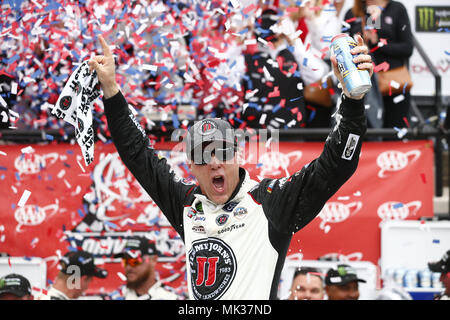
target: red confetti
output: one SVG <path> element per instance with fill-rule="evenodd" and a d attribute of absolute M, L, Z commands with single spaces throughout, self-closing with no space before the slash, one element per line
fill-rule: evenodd
<path fill-rule="evenodd" d="M 420 174 L 420 175 L 423 183 L 426 184 L 427 183 L 426 179 L 426 175 L 423 173 Z"/>
<path fill-rule="evenodd" d="M 388 71 L 390 67 L 390 64 L 387 62 L 385 61 L 379 64 L 374 67 L 374 72 L 384 71 Z"/>

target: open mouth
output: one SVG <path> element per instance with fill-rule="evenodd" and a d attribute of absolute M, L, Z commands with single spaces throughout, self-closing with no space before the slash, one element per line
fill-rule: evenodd
<path fill-rule="evenodd" d="M 212 180 L 212 183 L 216 191 L 216 192 L 220 192 L 220 193 L 224 191 L 224 176 L 220 175 L 216 175 L 218 176 L 214 176 Z"/>

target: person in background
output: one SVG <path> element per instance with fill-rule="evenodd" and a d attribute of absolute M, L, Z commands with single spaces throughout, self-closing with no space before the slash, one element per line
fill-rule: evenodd
<path fill-rule="evenodd" d="M 333 76 L 331 70 L 330 51 L 329 49 L 332 38 L 341 32 L 341 22 L 339 18 L 339 14 L 342 8 L 343 1 L 328 1 L 316 0 L 312 1 L 303 1 L 299 7 L 298 2 L 294 2 L 284 10 L 289 17 L 282 22 L 282 31 L 286 33 L 291 45 L 294 49 L 294 53 L 305 85 L 304 96 L 306 107 L 307 128 L 329 128 L 334 122 L 331 115 L 336 111 L 341 91 L 337 86 L 338 82 L 337 78 Z"/>
<path fill-rule="evenodd" d="M 439 261 L 433 262 L 428 262 L 428 266 L 431 271 L 441 273 L 440 280 L 445 288 L 444 292 L 439 294 L 434 297 L 434 300 L 450 300 L 450 250 L 448 250 Z"/>
<path fill-rule="evenodd" d="M 344 264 L 338 265 L 336 270 L 334 269 L 329 269 L 326 275 L 325 282 L 325 290 L 329 300 L 358 300 L 360 295 L 358 283 L 360 282 L 365 283 L 366 281 L 357 277 L 356 271 L 348 265 Z"/>
<path fill-rule="evenodd" d="M 399 2 L 390 0 L 355 0 L 353 8 L 348 11 L 345 16 L 345 21 L 350 21 L 346 31 L 351 35 L 358 34 L 362 35 L 371 50 L 374 61 L 377 65 L 387 61 L 390 70 L 405 65 L 407 66 L 413 51 L 413 38 L 411 30 L 410 22 L 407 11 L 403 4 Z M 391 128 L 395 127 L 400 128 L 406 127 L 409 115 L 410 103 L 410 93 L 404 92 L 402 101 L 394 100 L 396 96 L 392 95 L 382 96 L 384 110 L 382 125 L 385 128 Z M 368 115 L 369 124 L 372 118 L 369 110 Z M 365 102 L 369 105 L 374 102 Z M 366 95 L 369 99 L 370 94 Z"/>
<path fill-rule="evenodd" d="M 318 269 L 310 267 L 301 267 L 295 271 L 289 297 L 288 300 L 324 300 L 325 293 L 323 281 L 320 271 Z"/>
<path fill-rule="evenodd" d="M 381 290 L 377 291 L 375 296 L 375 300 L 413 300 L 412 296 L 408 292 L 403 286 L 396 282 L 392 274 L 390 275 L 386 275 L 383 279 L 383 286 Z"/>
<path fill-rule="evenodd" d="M 30 282 L 24 276 L 17 274 L 13 273 L 0 278 L 0 300 L 33 300 Z"/>
<path fill-rule="evenodd" d="M 157 275 L 155 268 L 157 263 L 157 251 L 154 243 L 143 237 L 135 237 L 127 239 L 123 252 L 114 256 L 122 259 L 126 280 L 126 284 L 115 291 L 110 295 L 112 299 L 137 300 L 178 300 L 179 298 L 170 288 L 159 281 Z"/>
<path fill-rule="evenodd" d="M 324 1 L 325 0 L 315 0 L 306 2 L 304 8 L 303 7 L 304 18 L 307 28 L 307 33 L 304 43 L 311 43 L 312 47 L 321 52 L 322 56 L 320 57 L 329 61 L 330 55 L 330 51 L 329 49 L 331 38 L 340 33 L 341 33 L 342 23 L 340 19 L 340 13 L 345 2 L 345 0 Z"/>
<path fill-rule="evenodd" d="M 247 127 L 256 128 L 283 129 L 304 126 L 305 110 L 303 95 L 303 84 L 298 62 L 293 52 L 289 48 L 289 43 L 286 36 L 277 28 L 280 21 L 280 10 L 270 7 L 263 10 L 261 14 L 255 21 L 254 33 L 258 41 L 258 51 L 244 54 L 246 68 L 246 72 L 243 78 L 243 88 L 245 92 L 255 92 L 250 95 L 246 94 L 244 99 L 246 103 L 242 113 L 242 119 L 246 121 Z"/>
<path fill-rule="evenodd" d="M 76 299 L 83 295 L 88 289 L 90 284 L 94 277 L 103 279 L 107 277 L 107 271 L 99 268 L 94 264 L 94 256 L 88 252 L 82 251 L 68 251 L 60 261 L 61 269 L 57 276 L 55 282 L 48 291 L 41 293 L 37 298 L 37 300 L 69 300 Z"/>

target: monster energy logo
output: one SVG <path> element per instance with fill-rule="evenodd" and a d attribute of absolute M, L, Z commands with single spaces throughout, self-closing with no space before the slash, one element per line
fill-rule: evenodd
<path fill-rule="evenodd" d="M 416 31 L 421 32 L 429 32 L 438 31 L 439 28 L 445 28 L 450 26 L 450 7 L 440 6 L 429 7 L 421 6 L 416 6 Z"/>
<path fill-rule="evenodd" d="M 433 30 L 435 26 L 434 15 L 434 8 L 430 7 L 417 7 L 417 9 L 419 17 L 418 21 L 420 30 L 417 31 L 428 31 Z"/>

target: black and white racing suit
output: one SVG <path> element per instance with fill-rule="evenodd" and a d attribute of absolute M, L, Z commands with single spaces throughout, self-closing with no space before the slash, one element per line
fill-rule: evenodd
<path fill-rule="evenodd" d="M 320 211 L 326 202 L 351 176 L 356 170 L 366 125 L 363 102 L 344 97 L 338 112 L 337 124 L 328 137 L 321 155 L 292 176 L 279 179 L 264 179 L 260 182 L 251 179 L 245 169 L 240 168 L 240 182 L 227 203 L 222 205 L 216 205 L 205 197 L 197 185 L 186 183 L 174 174 L 164 157 L 159 157 L 149 145 L 149 139 L 130 111 L 121 92 L 104 101 L 105 112 L 113 141 L 124 163 L 157 205 L 184 241 L 186 253 L 188 291 L 190 299 L 276 299 L 280 276 L 292 235 L 310 222 Z"/>

